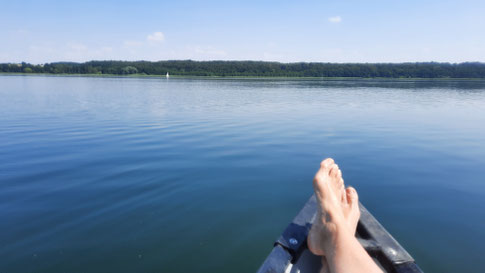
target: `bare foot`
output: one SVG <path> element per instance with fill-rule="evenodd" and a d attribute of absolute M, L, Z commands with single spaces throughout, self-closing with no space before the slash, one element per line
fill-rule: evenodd
<path fill-rule="evenodd" d="M 332 159 L 327 159 L 321 162 L 321 167 L 314 179 L 313 184 L 317 201 L 317 216 L 307 239 L 310 250 L 317 255 L 326 254 L 322 259 L 322 272 L 345 273 L 376 272 L 382 273 L 382 271 L 361 245 L 355 236 L 355 228 L 359 218 L 358 203 L 358 197 L 354 189 L 344 190 L 343 180 L 341 176 L 341 172 Z"/>
<path fill-rule="evenodd" d="M 338 167 L 330 157 L 321 162 L 321 166 L 314 179 L 313 183 L 317 199 L 317 207 L 318 209 L 317 216 L 308 235 L 307 242 L 309 248 L 312 253 L 319 256 L 325 255 L 324 247 L 325 243 L 332 242 L 332 237 L 337 229 L 337 225 L 345 226 L 344 232 L 349 232 L 354 236 L 360 215 L 360 211 L 358 205 L 358 196 L 356 191 L 353 187 L 344 188 L 344 183 L 341 172 Z"/>
<path fill-rule="evenodd" d="M 349 227 L 353 230 L 352 234 L 355 235 L 356 230 L 359 218 L 360 218 L 360 211 L 358 205 L 358 197 L 357 193 L 353 187 L 346 188 L 347 203 L 344 209 L 344 216 L 347 222 L 348 227 Z M 326 257 L 324 256 L 324 250 L 320 247 L 323 243 L 321 240 L 319 244 L 315 244 L 314 248 L 316 248 L 319 254 L 316 255 L 322 255 L 321 261 L 322 266 L 319 273 L 331 273 Z M 318 232 L 318 228 L 322 228 L 317 226 L 314 232 Z M 323 240 L 323 237 L 318 239 Z M 314 254 L 316 253 L 312 251 Z"/>

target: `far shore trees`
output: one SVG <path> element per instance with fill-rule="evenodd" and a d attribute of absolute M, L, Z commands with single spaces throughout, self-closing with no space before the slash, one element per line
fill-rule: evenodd
<path fill-rule="evenodd" d="M 288 63 L 253 61 L 203 61 L 181 60 L 179 61 L 160 61 L 156 62 L 140 61 L 92 61 L 83 63 L 65 62 L 48 63 L 39 65 L 35 65 L 23 62 L 19 64 L 11 63 L 0 64 L 0 72 L 9 73 L 36 73 L 59 74 L 91 74 L 114 75 L 130 75 L 137 74 L 162 76 L 166 74 L 182 76 L 211 76 L 234 77 L 348 77 L 371 78 L 485 78 L 485 63 L 474 62 L 453 64 L 432 62 L 424 63 L 307 63 L 303 62 L 297 63 Z"/>

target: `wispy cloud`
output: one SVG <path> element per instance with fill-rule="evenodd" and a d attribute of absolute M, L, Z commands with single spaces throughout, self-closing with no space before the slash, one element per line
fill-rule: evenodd
<path fill-rule="evenodd" d="M 147 37 L 147 41 L 152 42 L 163 42 L 165 38 L 164 34 L 161 32 L 155 32 L 153 33 L 148 35 Z"/>
<path fill-rule="evenodd" d="M 329 22 L 334 23 L 340 23 L 342 20 L 343 19 L 339 16 L 332 16 L 334 17 L 329 17 L 328 20 Z"/>

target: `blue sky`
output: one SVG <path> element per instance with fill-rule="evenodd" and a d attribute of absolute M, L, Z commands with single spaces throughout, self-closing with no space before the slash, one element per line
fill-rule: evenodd
<path fill-rule="evenodd" d="M 328 62 L 394 62 L 435 61 L 444 62 L 485 61 L 485 1 L 413 1 L 263 1 L 187 1 L 183 0 L 165 1 L 101 1 L 8 1 L 0 0 L 0 62 L 25 62 L 40 63 L 57 61 L 120 60 L 157 60 L 180 59 L 209 60 L 257 60 L 290 62 L 305 61 Z"/>

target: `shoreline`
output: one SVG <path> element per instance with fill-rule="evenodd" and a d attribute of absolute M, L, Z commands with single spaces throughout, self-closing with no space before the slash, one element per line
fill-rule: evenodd
<path fill-rule="evenodd" d="M 170 78 L 185 79 L 252 79 L 284 80 L 390 80 L 413 81 L 425 80 L 448 81 L 473 80 L 480 81 L 484 81 L 485 78 L 453 78 L 449 77 L 433 78 L 416 78 L 394 77 L 297 77 L 275 76 L 208 76 L 186 75 L 170 75 Z M 32 73 L 1 72 L 0 71 L 0 76 L 35 76 L 58 77 L 89 77 L 112 78 L 151 78 L 166 79 L 165 75 L 157 75 L 135 74 L 126 75 L 112 74 L 70 74 Z"/>

